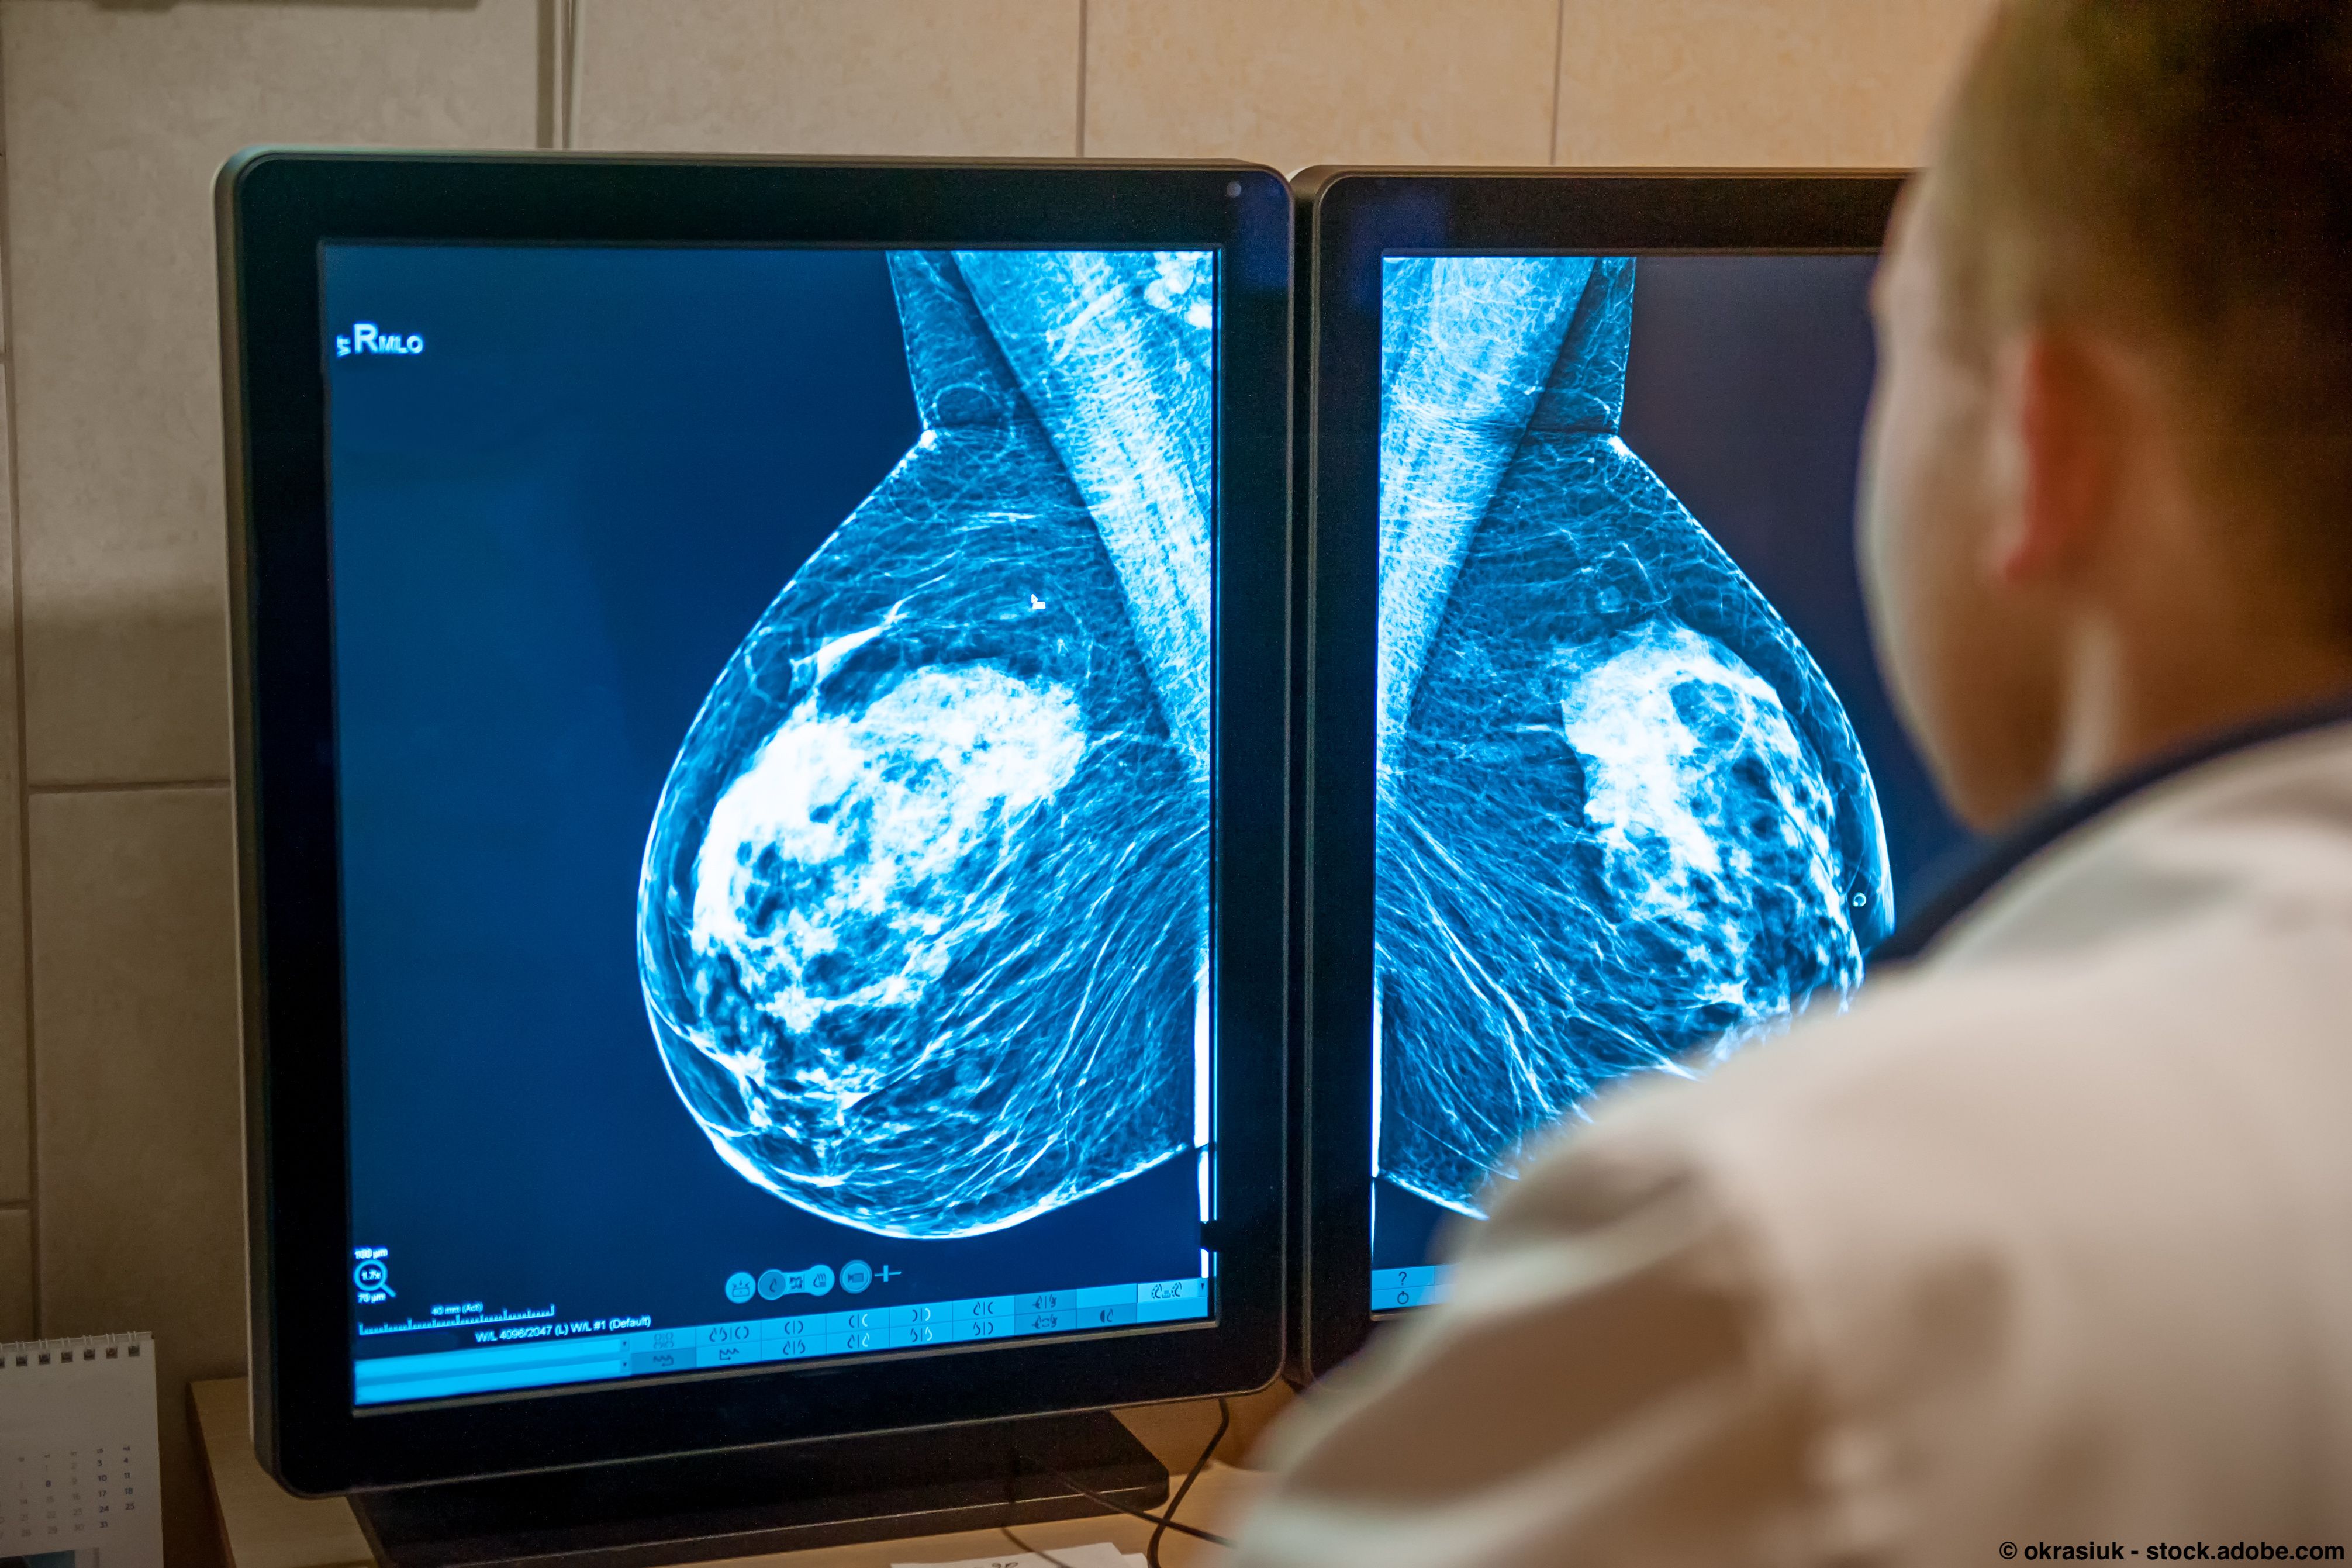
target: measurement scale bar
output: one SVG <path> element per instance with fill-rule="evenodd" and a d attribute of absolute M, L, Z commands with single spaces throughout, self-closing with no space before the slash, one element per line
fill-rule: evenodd
<path fill-rule="evenodd" d="M 446 1330 L 551 1320 L 557 1314 L 551 1304 L 548 1309 L 534 1310 L 509 1310 L 498 1314 L 468 1318 L 423 1321 L 411 1320 L 403 1323 L 374 1326 L 361 1325 L 356 1331 L 361 1337 L 369 1337 L 435 1330 Z"/>

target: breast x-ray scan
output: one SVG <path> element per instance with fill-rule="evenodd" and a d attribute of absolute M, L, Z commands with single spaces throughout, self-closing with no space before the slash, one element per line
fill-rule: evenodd
<path fill-rule="evenodd" d="M 1201 1231 L 1210 1190 L 1210 575 L 1217 258 L 1211 253 L 329 246 L 326 258 L 351 1110 L 355 1401 L 362 1404 L 1200 1318 L 1211 1310 Z"/>
<path fill-rule="evenodd" d="M 1864 304 L 1871 258 L 1390 256 L 1381 299 L 1374 1058 L 1374 1308 L 1416 1305 L 1444 1292 L 1432 1237 L 1448 1219 L 1475 1221 L 1528 1150 L 1611 1081 L 1643 1069 L 1691 1072 L 1850 995 L 1895 918 L 1902 884 L 1956 837 L 1926 790 L 1873 674 L 1852 559 L 1853 479 L 1872 360 Z"/>
<path fill-rule="evenodd" d="M 1209 534 L 1213 258 L 1206 255 L 974 253 L 896 256 L 891 265 L 925 431 L 903 461 L 784 588 L 727 664 L 687 737 L 656 816 L 640 902 L 639 953 L 649 1010 L 678 1090 L 729 1164 L 790 1204 L 884 1236 L 949 1238 L 1013 1226 L 1192 1151 L 1205 1074 Z"/>

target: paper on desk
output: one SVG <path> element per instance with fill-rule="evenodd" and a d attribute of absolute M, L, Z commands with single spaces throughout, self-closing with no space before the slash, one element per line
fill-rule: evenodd
<path fill-rule="evenodd" d="M 1013 1552 L 999 1556 L 982 1557 L 944 1563 L 893 1563 L 890 1568 L 1144 1568 L 1145 1559 L 1140 1553 L 1123 1552 L 1107 1542 L 1074 1547 L 1056 1547 L 1044 1552 Z"/>

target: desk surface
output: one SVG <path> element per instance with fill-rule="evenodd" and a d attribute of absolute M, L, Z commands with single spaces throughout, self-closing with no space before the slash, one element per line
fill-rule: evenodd
<path fill-rule="evenodd" d="M 303 1500 L 288 1495 L 261 1468 L 251 1445 L 246 1379 L 199 1382 L 191 1386 L 191 1414 L 206 1464 L 228 1568 L 363 1568 L 374 1562 L 349 1505 L 341 1500 Z M 883 1568 L 893 1562 L 948 1563 L 1012 1552 L 1003 1531 L 982 1531 L 830 1548 L 735 1561 L 780 1568 Z M 1123 1410 L 1119 1416 L 1179 1479 L 1214 1430 L 1215 1407 L 1213 1402 Z M 1205 1529 L 1230 1528 L 1255 1496 L 1260 1473 L 1217 1460 L 1205 1468 L 1179 1517 Z M 1110 1516 L 1020 1527 L 1021 1540 L 1045 1552 L 1108 1540 L 1126 1552 L 1141 1552 L 1151 1527 L 1131 1518 Z M 1241 1454 L 1289 1395 L 1278 1388 L 1235 1401 L 1235 1426 L 1220 1451 Z M 1171 1532 L 1162 1539 L 1162 1568 L 1210 1568 L 1225 1555 L 1218 1548 Z"/>

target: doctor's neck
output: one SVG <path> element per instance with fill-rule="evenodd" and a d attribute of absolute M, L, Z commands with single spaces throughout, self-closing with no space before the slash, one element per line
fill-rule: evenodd
<path fill-rule="evenodd" d="M 2206 737 L 2271 718 L 2339 701 L 2352 708 L 2352 647 L 2338 638 L 2308 635 L 2284 616 L 2268 626 L 2215 626 L 2184 636 L 2179 623 L 2129 627 L 2095 620 L 2078 628 L 2066 659 L 2048 794 L 2075 795 Z"/>
<path fill-rule="evenodd" d="M 2000 357 L 2000 451 L 1994 463 L 2013 483 L 1993 540 L 1993 568 L 2011 593 L 2040 601 L 2038 617 L 2050 631 L 2047 795 L 2075 795 L 2215 732 L 2352 696 L 2352 591 L 2340 561 L 2341 517 L 2300 515 L 2268 477 L 2237 468 L 2239 455 L 2210 427 L 2210 395 L 2196 384 L 2195 368 L 2161 339 L 2093 325 L 2049 326 L 2019 336 Z"/>

